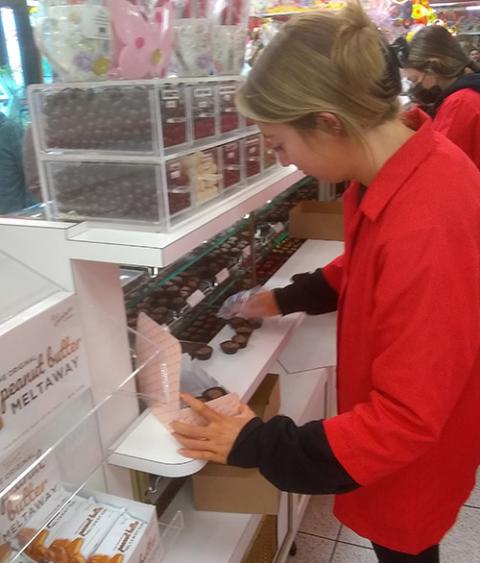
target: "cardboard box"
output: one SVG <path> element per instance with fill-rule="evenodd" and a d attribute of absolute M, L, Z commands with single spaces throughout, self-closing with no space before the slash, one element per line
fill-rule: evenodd
<path fill-rule="evenodd" d="M 344 231 L 343 208 L 341 201 L 322 202 L 314 200 L 304 200 L 290 210 L 289 219 L 289 234 L 291 238 L 310 239 L 333 240 L 344 240 Z"/>
<path fill-rule="evenodd" d="M 255 469 L 246 469 L 209 463 L 198 473 L 193 476 L 193 489 L 194 505 L 197 510 L 259 514 L 278 514 L 281 491 L 271 484 Z M 278 375 L 272 374 L 267 374 L 248 404 L 256 414 L 266 420 L 279 413 L 280 399 Z"/>
<path fill-rule="evenodd" d="M 280 388 L 278 374 L 267 374 L 248 403 L 251 409 L 261 418 L 266 421 L 278 414 L 280 407 Z"/>

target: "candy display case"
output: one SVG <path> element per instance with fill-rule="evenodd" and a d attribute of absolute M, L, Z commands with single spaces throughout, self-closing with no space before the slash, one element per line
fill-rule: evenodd
<path fill-rule="evenodd" d="M 33 132 L 46 215 L 48 219 L 93 220 L 120 223 L 148 224 L 160 231 L 168 231 L 184 219 L 190 218 L 208 202 L 247 186 L 247 179 L 257 180 L 263 169 L 262 139 L 255 129 L 246 129 L 235 108 L 234 93 L 239 81 L 234 76 L 213 78 L 153 80 L 73 84 L 35 85 L 29 88 Z"/>
<path fill-rule="evenodd" d="M 4 374 L 2 378 L 2 429 L 0 463 L 0 550 L 2 563 L 13 562 L 117 561 L 136 563 L 161 561 L 172 538 L 183 527 L 181 513 L 164 528 L 158 526 L 155 507 L 110 493 L 111 483 L 108 479 L 109 459 L 114 442 L 149 409 L 170 410 L 174 393 L 172 375 L 178 368 L 169 333 L 161 328 L 162 338 L 152 342 L 147 332 L 134 331 L 96 310 L 96 322 L 109 333 L 107 340 L 113 341 L 118 330 L 125 332 L 125 342 L 132 341 L 129 369 L 124 380 L 118 372 L 115 383 L 104 377 L 91 382 L 95 365 L 84 341 L 89 340 L 81 320 L 89 315 L 88 307 L 79 303 L 77 297 L 57 287 L 57 293 L 46 295 L 41 284 L 31 277 L 27 280 L 19 279 L 16 285 L 38 287 L 35 296 L 41 300 L 32 305 L 28 302 L 0 325 L 3 349 Z M 100 333 L 95 336 L 102 346 L 107 343 Z M 11 273 L 21 274 L 20 263 Z"/>
<path fill-rule="evenodd" d="M 101 472 L 108 463 L 110 449 L 101 434 L 102 421 L 120 406 L 132 409 L 133 403 L 142 405 L 142 398 L 134 394 L 128 394 L 130 404 L 126 404 L 126 398 L 121 387 L 82 416 L 72 417 L 73 408 L 57 417 L 54 423 L 32 434 L 29 440 L 11 455 L 1 460 L 2 474 L 0 481 L 0 502 L 3 508 L 0 518 L 1 551 L 3 563 L 23 562 L 60 563 L 73 560 L 93 563 L 99 561 L 123 561 L 127 563 L 158 562 L 164 558 L 174 539 L 183 528 L 182 513 L 177 513 L 168 524 L 158 524 L 155 506 L 105 493 Z M 84 395 L 82 408 L 89 406 L 90 398 Z M 156 395 L 148 395 L 149 405 L 156 402 Z"/>
<path fill-rule="evenodd" d="M 288 206 L 295 202 L 294 192 L 316 197 L 318 186 L 304 183 L 287 189 L 302 178 L 302 173 L 289 169 L 262 176 L 256 184 L 217 205 L 171 234 L 153 233 L 124 225 L 122 230 L 109 225 L 6 219 L 1 220 L 1 247 L 15 249 L 15 254 L 54 279 L 65 279 L 65 285 L 77 291 L 92 382 L 98 390 L 100 384 L 108 398 L 101 404 L 93 402 L 97 423 L 86 433 L 97 451 L 95 431 L 101 435 L 101 471 L 95 471 L 79 489 L 72 501 L 83 507 L 86 500 L 105 514 L 122 506 L 124 519 L 113 522 L 109 536 L 99 539 L 98 548 L 90 552 L 90 539 L 80 545 L 70 533 L 42 534 L 47 524 L 30 526 L 37 532 L 28 531 L 13 541 L 30 542 L 29 550 L 36 558 L 50 556 L 69 558 L 68 549 L 91 563 L 106 563 L 118 554 L 111 552 L 122 526 L 132 515 L 147 525 L 153 507 L 142 505 L 134 515 L 132 498 L 158 503 L 157 511 L 167 523 L 165 535 L 159 530 L 160 546 L 152 557 L 141 557 L 146 562 L 182 563 L 195 560 L 216 563 L 241 561 L 254 535 L 259 517 L 251 514 L 218 514 L 194 510 L 187 480 L 174 479 L 178 494 L 162 488 L 169 477 L 162 477 L 158 487 L 154 475 L 187 475 L 197 470 L 194 461 L 180 458 L 168 429 L 161 425 L 155 413 L 178 417 L 177 404 L 170 408 L 175 381 L 168 379 L 168 391 L 159 401 L 156 393 L 139 386 L 137 374 L 132 373 L 132 353 L 115 332 L 125 333 L 125 327 L 113 331 L 111 325 L 102 321 L 104 311 L 119 321 L 126 321 L 150 342 L 154 339 L 137 327 L 145 315 L 160 324 L 168 324 L 170 332 L 179 340 L 183 357 L 195 371 L 203 370 L 223 388 L 247 402 L 267 372 L 284 373 L 273 363 L 299 331 L 300 315 L 264 320 L 263 326 L 231 323 L 216 316 L 226 297 L 254 285 L 253 270 L 262 281 L 287 258 L 298 266 L 280 277 L 286 284 L 294 273 L 308 269 L 318 262 L 318 251 L 305 255 L 301 263 L 296 241 L 284 237 Z M 316 418 L 324 416 L 312 407 L 324 406 L 323 391 L 326 377 L 306 372 L 304 379 L 291 369 L 294 381 L 282 399 L 290 409 L 281 414 L 303 413 L 306 405 Z M 287 553 L 296 530 L 289 527 L 291 509 L 283 493 L 278 528 L 279 551 Z M 182 524 L 174 518 L 178 509 L 185 513 L 185 525 L 172 549 L 167 550 L 167 536 L 176 535 Z M 82 443 L 82 438 L 71 440 L 68 457 L 75 461 Z M 125 309 L 122 287 L 126 273 L 115 264 L 129 264 Z M 63 471 L 59 481 L 63 489 L 68 489 L 70 475 Z M 153 487 L 163 497 L 146 494 L 148 474 Z M 120 377 L 125 384 L 118 394 L 110 383 Z M 263 249 L 267 256 L 281 253 L 281 261 L 264 262 Z M 134 356 L 139 357 L 135 336 L 131 331 Z M 57 431 L 67 431 L 61 418 L 57 418 Z M 160 366 L 159 381 L 165 380 L 165 369 Z M 171 153 L 167 161 L 186 155 Z M 64 412 L 77 413 L 71 403 Z M 236 142 L 242 145 L 242 137 L 221 143 Z M 181 190 L 184 184 L 180 182 L 171 189 Z M 203 151 L 216 148 L 213 144 L 202 147 Z M 135 561 L 133 553 L 123 561 Z M 218 150 L 218 159 L 223 162 L 222 150 Z"/>
<path fill-rule="evenodd" d="M 241 141 L 237 140 L 220 146 L 222 161 L 223 187 L 224 190 L 242 186 L 244 182 L 244 160 Z"/>
<path fill-rule="evenodd" d="M 88 152 L 92 151 L 157 154 L 160 148 L 156 123 L 153 84 L 145 82 L 122 84 L 106 82 L 101 84 L 38 85 L 30 88 L 30 105 L 34 120 L 33 125 L 37 135 L 39 149 L 44 153 L 64 151 Z"/>
<path fill-rule="evenodd" d="M 240 118 L 235 105 L 235 94 L 238 84 L 237 82 L 226 82 L 218 84 L 218 100 L 220 119 L 220 133 L 226 133 L 240 129 L 241 125 L 240 122 Z"/>
<path fill-rule="evenodd" d="M 245 164 L 245 173 L 247 178 L 252 178 L 260 175 L 263 170 L 263 144 L 261 135 L 256 134 L 246 137 L 243 141 L 243 145 Z"/>
<path fill-rule="evenodd" d="M 181 83 L 176 84 L 167 84 L 159 90 L 160 106 L 160 112 L 162 120 L 163 144 L 165 149 L 175 146 L 178 147 L 186 144 L 190 141 L 189 126 L 189 108 L 187 87 Z"/>
<path fill-rule="evenodd" d="M 207 82 L 200 82 L 190 87 L 192 114 L 192 135 L 193 141 L 215 137 L 218 129 L 217 122 L 216 83 Z"/>
<path fill-rule="evenodd" d="M 54 216 L 75 219 L 98 218 L 122 221 L 146 221 L 158 224 L 165 224 L 168 216 L 160 187 L 162 170 L 160 166 L 153 163 L 125 163 L 117 161 L 105 162 L 79 161 L 65 161 L 48 161 L 44 163 L 47 184 L 49 188 L 49 198 L 54 203 Z"/>
<path fill-rule="evenodd" d="M 168 325 L 173 334 L 180 339 L 185 352 L 194 353 L 199 346 L 205 346 L 228 323 L 215 315 L 227 297 L 239 291 L 251 288 L 258 282 L 263 282 L 274 274 L 304 242 L 288 238 L 288 211 L 303 199 L 314 199 L 318 191 L 317 181 L 305 180 L 294 186 L 251 215 L 248 219 L 243 219 L 219 236 L 198 246 L 178 262 L 165 269 L 152 274 L 125 296 L 128 325 L 135 328 L 139 314 L 146 313 L 158 323 Z"/>

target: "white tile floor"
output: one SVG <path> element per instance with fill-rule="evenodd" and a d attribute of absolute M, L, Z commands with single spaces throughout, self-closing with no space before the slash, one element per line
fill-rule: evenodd
<path fill-rule="evenodd" d="M 296 555 L 289 558 L 287 563 L 377 563 L 377 559 L 369 542 L 352 531 L 339 523 L 332 513 L 333 496 L 319 496 L 312 498 L 296 538 L 297 551 Z M 477 486 L 462 510 L 456 524 L 443 541 L 441 545 L 441 563 L 480 563 L 480 470 L 477 479 Z"/>

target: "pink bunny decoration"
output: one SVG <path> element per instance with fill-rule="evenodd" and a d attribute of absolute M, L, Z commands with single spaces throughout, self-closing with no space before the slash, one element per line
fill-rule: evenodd
<path fill-rule="evenodd" d="M 113 78 L 136 79 L 154 77 L 163 77 L 168 66 L 174 36 L 173 19 L 173 5 L 172 0 L 160 1 L 149 17 L 143 8 L 126 0 L 107 0 L 107 4 L 110 10 L 115 40 L 115 47 L 113 61 Z"/>

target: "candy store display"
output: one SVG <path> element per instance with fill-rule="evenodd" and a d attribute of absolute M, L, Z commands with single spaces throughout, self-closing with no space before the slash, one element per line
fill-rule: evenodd
<path fill-rule="evenodd" d="M 235 92 L 237 88 L 237 82 L 232 82 L 230 83 L 220 83 L 218 87 L 219 111 L 220 115 L 220 133 L 225 133 L 239 129 L 240 123 L 239 115 L 236 108 L 235 101 Z"/>
<path fill-rule="evenodd" d="M 197 204 L 202 204 L 206 202 L 219 194 L 221 189 L 221 178 L 219 160 L 219 152 L 217 148 L 200 151 L 186 157 L 187 164 L 191 181 Z"/>
<path fill-rule="evenodd" d="M 262 160 L 262 143 L 261 136 L 257 134 L 258 135 L 252 135 L 248 137 L 243 141 L 244 147 L 246 177 L 252 177 L 262 173 L 263 158 Z"/>
<path fill-rule="evenodd" d="M 188 135 L 187 94 L 187 87 L 182 84 L 172 84 L 166 86 L 160 90 L 159 94 L 160 98 L 160 111 L 162 119 L 163 144 L 165 148 L 186 144 L 189 139 Z"/>
<path fill-rule="evenodd" d="M 215 239 L 204 243 L 177 263 L 145 280 L 126 295 L 128 326 L 135 327 L 139 313 L 144 312 L 158 323 L 169 325 L 171 331 L 182 343 L 183 351 L 190 354 L 194 359 L 204 361 L 220 351 L 227 355 L 233 355 L 247 347 L 252 333 L 261 327 L 262 319 L 246 319 L 236 318 L 227 321 L 216 315 L 228 297 L 268 280 L 305 241 L 289 238 L 285 231 L 289 210 L 301 200 L 314 198 L 318 188 L 316 181 L 302 181 L 253 214 L 255 226 L 249 224 L 248 220 L 243 220 Z M 229 338 L 213 348 L 207 344 L 228 324 L 232 330 Z M 255 282 L 251 272 L 252 263 L 250 255 L 252 244 L 255 248 Z M 278 224 L 282 224 L 282 230 L 271 229 Z M 268 237 L 262 230 L 264 226 L 268 227 Z"/>
<path fill-rule="evenodd" d="M 215 136 L 217 130 L 216 123 L 215 84 L 201 83 L 191 88 L 192 121 L 193 140 L 203 139 Z"/>
<path fill-rule="evenodd" d="M 40 90 L 41 94 L 34 97 L 32 110 L 40 117 L 40 143 L 43 150 L 116 151 L 153 153 L 158 147 L 155 138 L 155 122 L 153 106 L 153 88 L 145 83 L 134 86 L 116 86 L 78 88 L 70 87 Z"/>
<path fill-rule="evenodd" d="M 183 159 L 179 158 L 178 159 L 168 160 L 165 164 L 168 197 L 169 211 L 172 216 L 191 208 L 192 204 L 192 195 L 190 181 L 187 168 L 184 164 Z"/>
<path fill-rule="evenodd" d="M 135 221 L 149 221 L 162 224 L 166 217 L 157 182 L 159 171 L 155 164 L 147 164 L 112 162 L 51 162 L 46 163 L 46 173 L 58 216 L 77 218 L 100 218 Z"/>
<path fill-rule="evenodd" d="M 256 277 L 258 283 L 263 284 L 275 274 L 291 256 L 296 250 L 298 250 L 305 241 L 302 239 L 286 239 L 277 246 L 263 259 L 256 265 Z"/>
<path fill-rule="evenodd" d="M 220 146 L 222 158 L 223 186 L 224 190 L 234 187 L 237 187 L 241 185 L 243 181 L 242 168 L 242 158 L 241 141 L 235 141 Z"/>
<path fill-rule="evenodd" d="M 120 221 L 155 224 L 159 230 L 168 231 L 184 218 L 231 188 L 244 188 L 264 171 L 274 169 L 274 160 L 264 162 L 263 138 L 251 129 L 246 129 L 235 108 L 234 95 L 238 81 L 219 77 L 214 79 L 114 82 L 54 85 L 33 85 L 29 92 L 36 155 L 42 172 L 40 176 L 46 214 L 50 218 Z"/>
<path fill-rule="evenodd" d="M 192 153 L 176 159 L 166 161 L 166 169 L 169 203 L 170 201 L 170 214 L 174 214 L 189 208 L 194 200 L 197 205 L 201 205 L 219 194 L 221 187 L 221 180 L 219 154 L 218 149 L 214 148 Z"/>

